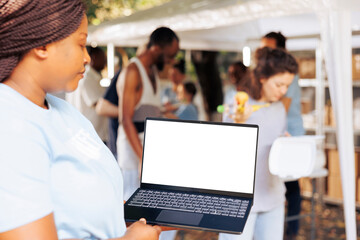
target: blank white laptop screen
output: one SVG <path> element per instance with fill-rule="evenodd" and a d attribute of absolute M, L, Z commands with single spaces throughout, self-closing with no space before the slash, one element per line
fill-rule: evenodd
<path fill-rule="evenodd" d="M 204 124 L 181 122 L 151 120 L 147 119 L 146 128 L 143 158 L 142 183 L 155 184 L 204 189 L 246 193 L 253 194 L 254 174 L 257 138 L 257 128 L 251 127 L 210 124 Z"/>

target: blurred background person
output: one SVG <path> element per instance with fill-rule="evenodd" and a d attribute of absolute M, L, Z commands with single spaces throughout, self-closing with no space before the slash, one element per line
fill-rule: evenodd
<path fill-rule="evenodd" d="M 301 114 L 301 90 L 298 82 L 299 78 L 299 74 L 296 74 L 291 85 L 289 87 L 285 96 L 291 100 L 290 106 L 288 111 L 287 120 L 287 130 L 291 136 L 296 136 L 305 135 L 305 130 L 303 126 L 303 122 Z M 287 215 L 288 217 L 300 214 L 301 210 L 301 199 L 299 183 L 298 181 L 290 181 L 285 183 L 286 188 L 287 210 Z M 266 47 L 286 49 L 286 38 L 279 32 L 270 32 L 263 37 L 261 41 L 261 46 Z M 298 233 L 299 227 L 299 219 L 298 219 L 287 222 L 286 229 L 286 234 L 289 239 L 295 238 Z"/>
<path fill-rule="evenodd" d="M 118 105 L 119 99 L 116 87 L 119 75 L 120 75 L 121 69 L 119 69 L 111 80 L 111 83 L 107 89 L 104 95 L 98 102 L 96 106 L 96 111 L 98 115 L 104 116 L 109 118 L 109 123 L 108 132 L 109 136 L 107 145 L 117 159 L 117 146 L 116 146 L 118 131 L 119 121 L 118 117 L 119 113 Z M 142 45 L 137 48 L 136 55 L 139 55 L 145 51 L 147 45 Z"/>
<path fill-rule="evenodd" d="M 117 143 L 118 153 L 118 161 L 123 173 L 125 186 L 124 189 L 124 198 L 126 201 L 139 186 L 139 167 L 141 166 L 142 154 L 142 143 L 145 117 L 151 116 L 154 117 L 161 117 L 160 108 L 161 104 L 158 71 L 163 69 L 165 63 L 174 59 L 179 49 L 179 41 L 177 35 L 169 28 L 162 27 L 157 29 L 151 34 L 147 48 L 144 52 L 137 57 L 132 58 L 129 65 L 121 71 L 117 85 L 117 90 L 119 98 L 119 126 Z"/>
<path fill-rule="evenodd" d="M 252 105 L 269 105 L 251 113 L 245 121 L 246 123 L 259 125 L 261 131 L 259 132 L 254 199 L 254 204 L 251 211 L 243 232 L 241 235 L 224 234 L 219 234 L 219 240 L 232 239 L 236 240 L 245 239 L 268 240 L 266 239 L 278 240 L 283 239 L 284 230 L 285 206 L 285 187 L 283 181 L 278 177 L 271 174 L 269 170 L 268 158 L 272 143 L 279 137 L 284 135 L 286 132 L 287 121 L 286 116 L 287 114 L 286 109 L 281 99 L 286 93 L 289 86 L 298 70 L 298 66 L 294 57 L 285 51 L 280 49 L 273 49 L 265 47 L 257 50 L 255 56 L 256 65 L 252 72 L 252 76 L 249 83 L 249 88 L 245 91 L 249 94 L 248 107 Z M 243 119 L 242 116 L 234 119 L 239 119 Z"/>
<path fill-rule="evenodd" d="M 78 109 L 86 118 L 90 120 L 101 139 L 106 143 L 108 139 L 108 129 L 107 118 L 97 114 L 95 108 L 99 100 L 104 94 L 106 89 L 100 85 L 100 81 L 102 78 L 101 72 L 104 68 L 106 64 L 106 56 L 104 52 L 101 48 L 97 47 L 95 48 L 89 47 L 88 50 L 91 60 L 90 64 L 86 68 L 84 78 L 80 80 L 78 88 L 73 92 L 66 94 L 66 100 Z"/>
<path fill-rule="evenodd" d="M 131 59 L 129 65 L 121 71 L 117 84 L 117 90 L 119 98 L 119 123 L 117 145 L 118 162 L 122 171 L 124 180 L 124 200 L 128 199 L 140 185 L 140 171 L 142 164 L 142 145 L 144 134 L 144 122 L 146 117 L 161 117 L 160 106 L 161 108 L 160 87 L 158 72 L 163 70 L 165 64 L 172 64 L 179 50 L 179 38 L 171 29 L 164 27 L 160 27 L 153 31 L 150 36 L 146 50 L 138 56 Z M 161 239 L 174 239 L 177 231 L 169 231 L 161 234 Z"/>
<path fill-rule="evenodd" d="M 180 59 L 169 68 L 168 75 L 171 82 L 171 86 L 167 87 L 164 88 L 161 92 L 161 101 L 167 112 L 172 112 L 176 110 L 179 106 L 179 100 L 177 96 L 177 92 L 178 88 L 182 84 L 186 77 L 185 72 L 185 61 L 182 59 Z"/>
<path fill-rule="evenodd" d="M 103 97 L 99 99 L 95 109 L 97 114 L 104 117 L 108 117 L 108 138 L 107 145 L 117 160 L 117 150 L 116 143 L 119 123 L 118 118 L 118 97 L 116 87 L 117 81 L 121 71 L 118 71 L 111 80 L 111 83 L 107 89 Z"/>
<path fill-rule="evenodd" d="M 230 84 L 228 84 L 225 88 L 224 99 L 223 104 L 222 121 L 225 122 L 231 122 L 233 121 L 231 116 L 234 114 L 234 110 L 235 108 L 234 104 L 235 96 L 238 91 L 245 91 L 248 87 L 247 85 L 249 84 L 250 72 L 248 68 L 244 65 L 242 61 L 238 61 L 233 63 L 228 67 L 228 75 Z"/>
<path fill-rule="evenodd" d="M 228 75 L 230 82 L 231 86 L 227 86 L 227 88 L 224 95 L 224 104 L 229 104 L 233 103 L 234 99 L 235 96 L 237 91 L 242 91 L 244 90 L 244 86 L 243 86 L 246 82 L 247 79 L 244 78 L 249 77 L 248 70 L 248 68 L 244 65 L 242 61 L 237 61 L 233 63 L 228 67 Z"/>
<path fill-rule="evenodd" d="M 185 62 L 183 59 L 180 59 L 171 66 L 168 72 L 171 83 L 169 87 L 164 88 L 161 93 L 161 100 L 163 108 L 162 108 L 164 112 L 173 112 L 173 113 L 177 110 L 180 105 L 179 99 L 177 97 L 177 92 L 178 86 L 182 85 L 183 82 L 187 81 Z M 197 107 L 198 115 L 198 120 L 205 120 L 207 119 L 205 110 L 203 97 L 201 93 L 200 88 L 197 84 L 194 83 L 196 90 L 197 94 L 195 96 L 193 100 L 194 105 Z"/>
<path fill-rule="evenodd" d="M 184 120 L 198 120 L 198 111 L 196 106 L 194 105 L 193 100 L 197 92 L 195 84 L 191 82 L 186 82 L 183 84 L 178 85 L 177 90 L 177 97 L 180 103 L 179 107 L 178 107 L 174 113 L 170 112 L 164 114 L 165 117 L 172 118 L 176 119 L 176 118 Z"/>

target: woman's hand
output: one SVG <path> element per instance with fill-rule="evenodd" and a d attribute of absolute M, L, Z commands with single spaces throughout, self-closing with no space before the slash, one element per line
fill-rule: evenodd
<path fill-rule="evenodd" d="M 253 111 L 251 105 L 250 105 L 247 103 L 245 103 L 244 110 L 242 113 L 236 112 L 235 113 L 231 118 L 233 119 L 235 123 L 245 123 L 246 121 L 251 115 Z"/>
<path fill-rule="evenodd" d="M 183 230 L 180 228 L 173 227 L 163 226 L 157 226 L 160 227 L 161 231 L 168 231 L 179 230 Z M 132 225 L 134 223 L 132 222 L 126 222 L 126 226 L 128 227 Z"/>
<path fill-rule="evenodd" d="M 158 226 L 154 226 L 148 225 L 146 224 L 146 220 L 143 218 L 137 222 L 133 223 L 127 230 L 124 236 L 124 239 L 139 240 L 145 239 L 148 240 L 154 240 L 159 239 L 159 236 L 161 232 L 161 228 Z"/>
<path fill-rule="evenodd" d="M 284 137 L 291 137 L 292 136 L 287 130 L 284 134 Z"/>

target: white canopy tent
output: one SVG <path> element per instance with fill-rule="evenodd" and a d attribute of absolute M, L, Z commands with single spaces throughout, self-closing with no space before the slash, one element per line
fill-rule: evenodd
<path fill-rule="evenodd" d="M 174 0 L 169 3 L 124 17 L 103 23 L 98 26 L 89 26 L 89 41 L 101 45 L 112 43 L 118 46 L 138 46 L 146 42 L 150 33 L 158 26 L 168 26 L 175 30 L 181 39 L 181 49 L 214 50 L 222 50 L 241 51 L 245 45 L 256 48 L 260 37 L 271 31 L 280 31 L 287 37 L 305 36 L 313 41 L 306 40 L 298 41 L 289 40 L 288 45 L 289 50 L 304 49 L 313 49 L 317 46 L 315 38 L 320 35 L 320 25 L 317 14 L 327 9 L 320 0 L 207 0 Z M 360 7 L 351 5 L 360 5 L 356 0 L 348 0 L 349 9 L 353 11 L 352 17 L 354 30 L 360 30 Z M 354 44 L 360 47 L 360 38 L 355 38 Z M 347 5 L 343 1 L 341 5 Z"/>
<path fill-rule="evenodd" d="M 95 43 L 99 45 L 108 45 L 111 50 L 114 46 L 139 46 L 145 43 L 153 30 L 160 26 L 167 26 L 173 29 L 180 37 L 181 49 L 242 51 L 244 45 L 254 49 L 258 47 L 261 36 L 271 31 L 280 31 L 289 38 L 287 45 L 288 50 L 301 50 L 316 49 L 321 44 L 320 49 L 324 56 L 328 78 L 331 98 L 335 112 L 335 116 L 337 124 L 337 140 L 341 165 L 342 186 L 344 199 L 344 207 L 347 239 L 356 239 L 355 196 L 354 151 L 352 112 L 352 96 L 351 51 L 352 47 L 360 47 L 360 36 L 352 36 L 352 31 L 360 31 L 360 0 L 354 0 L 197 0 L 174 0 L 163 5 L 139 12 L 127 17 L 117 19 L 95 26 L 89 26 L 89 43 Z"/>

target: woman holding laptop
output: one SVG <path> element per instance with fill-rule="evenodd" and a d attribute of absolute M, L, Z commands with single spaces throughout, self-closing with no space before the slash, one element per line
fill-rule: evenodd
<path fill-rule="evenodd" d="M 85 71 L 85 65 L 89 63 L 90 59 L 85 47 L 87 36 L 87 20 L 83 3 L 79 0 L 18 0 L 14 1 L 0 0 L 0 147 L 0 240 L 18 240 L 29 239 L 46 240 L 69 239 L 158 239 L 161 229 L 156 226 L 147 225 L 145 219 L 132 224 L 127 230 L 123 214 L 123 182 L 120 170 L 112 154 L 99 138 L 90 122 L 68 103 L 49 94 L 51 93 L 75 90 Z"/>

